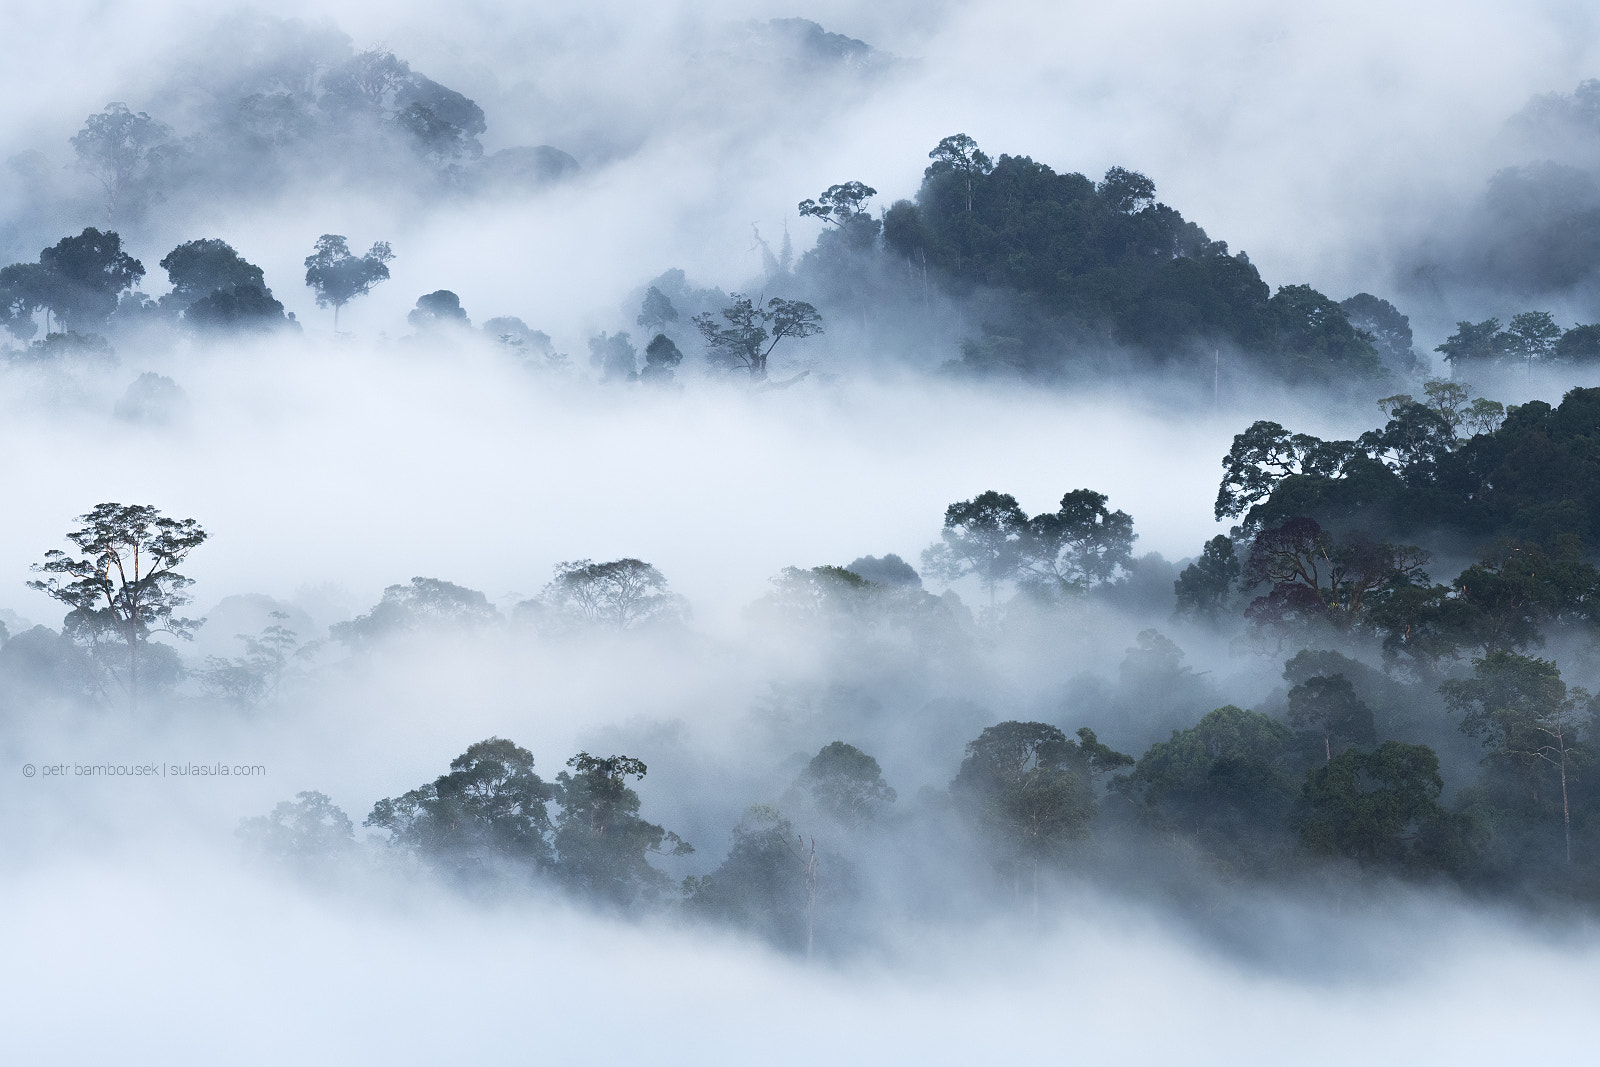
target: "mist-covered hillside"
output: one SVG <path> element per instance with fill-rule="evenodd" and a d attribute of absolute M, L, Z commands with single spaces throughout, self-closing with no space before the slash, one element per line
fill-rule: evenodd
<path fill-rule="evenodd" d="M 17 14 L 0 143 L 0 433 L 9 521 L 0 545 L 0 891 L 17 930 L 1 1019 L 19 1055 L 75 1062 L 589 1060 L 973 1063 L 1004 1056 L 1219 1062 L 1501 1062 L 1583 1049 L 1600 892 L 1600 339 L 1587 240 L 1600 25 L 1576 6 L 1520 10 L 1027 5 L 511 5 L 187 9 L 86 4 Z M 47 63 L 70 44 L 96 64 Z"/>

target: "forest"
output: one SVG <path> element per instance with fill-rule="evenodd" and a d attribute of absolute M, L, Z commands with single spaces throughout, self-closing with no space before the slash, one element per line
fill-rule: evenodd
<path fill-rule="evenodd" d="M 0 123 L 0 428 L 11 520 L 0 543 L 0 843 L 17 862 L 0 887 L 29 928 L 24 1014 L 79 981 L 45 944 L 68 930 L 128 940 L 168 982 L 191 953 L 214 1028 L 293 1020 L 262 1063 L 338 1035 L 351 1063 L 449 1057 L 455 1018 L 553 1018 L 551 1056 L 655 1026 L 671 1063 L 710 1041 L 702 984 L 742 1018 L 706 1058 L 886 1057 L 895 1037 L 872 1021 L 784 1039 L 766 1013 L 898 1012 L 928 1062 L 982 1058 L 962 1011 L 1011 1027 L 1028 1004 L 1071 1002 L 1086 1056 L 1153 1048 L 1133 1018 L 1194 1001 L 1172 1034 L 1279 1011 L 1282 1028 L 1358 1033 L 1374 999 L 1446 1030 L 1504 986 L 1585 989 L 1600 898 L 1600 90 L 1579 56 L 1535 76 L 1497 68 L 1465 99 L 1457 66 L 1408 65 L 1404 90 L 1327 89 L 1292 49 L 1331 48 L 1286 13 L 1272 89 L 1228 87 L 1176 37 L 1125 73 L 1083 43 L 1124 31 L 1008 6 L 733 20 L 641 9 L 496 14 L 219 13 L 145 39 L 159 57 Z M 121 961 L 95 980 L 107 1034 L 150 1004 Z M 379 1039 L 351 1028 L 424 984 L 438 1000 Z M 1239 1043 L 1239 1062 L 1281 1062 L 1315 1035 L 1275 1033 Z M 527 1053 L 486 1020 L 481 1054 Z M 1375 34 L 1337 62 L 1394 59 Z M 1258 61 L 1210 42 L 1218 67 Z"/>

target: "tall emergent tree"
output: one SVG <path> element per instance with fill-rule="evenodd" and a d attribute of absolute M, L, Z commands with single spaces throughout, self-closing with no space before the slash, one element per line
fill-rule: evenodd
<path fill-rule="evenodd" d="M 49 577 L 27 583 L 70 607 L 66 628 L 88 640 L 94 649 L 115 641 L 127 646 L 126 687 L 131 704 L 137 705 L 140 654 L 152 633 L 163 632 L 188 641 L 202 621 L 177 617 L 174 610 L 190 602 L 184 591 L 194 583 L 176 570 L 191 551 L 205 541 L 207 534 L 194 519 L 169 519 L 152 506 L 103 503 L 78 519 L 84 526 L 65 535 L 83 555 L 77 557 L 60 550 L 47 551 L 44 562 L 33 568 Z"/>
<path fill-rule="evenodd" d="M 111 102 L 101 113 L 87 117 L 83 129 L 70 139 L 81 166 L 98 180 L 106 191 L 107 224 L 114 224 L 119 204 L 136 184 L 146 177 L 170 140 L 172 131 L 163 123 L 142 112 L 134 113 L 123 102 Z"/>
<path fill-rule="evenodd" d="M 389 244 L 382 241 L 375 243 L 365 256 L 357 257 L 351 252 L 344 236 L 324 234 L 317 240 L 313 254 L 305 259 L 307 285 L 315 291 L 318 307 L 334 307 L 334 330 L 338 333 L 338 317 L 340 309 L 354 297 L 366 294 L 373 286 L 391 277 L 387 264 L 395 257 Z"/>
<path fill-rule="evenodd" d="M 763 308 L 742 294 L 734 293 L 733 302 L 719 312 L 726 325 L 721 325 L 710 312 L 696 316 L 692 320 L 706 342 L 708 359 L 717 365 L 748 370 L 752 379 L 760 381 L 766 377 L 768 358 L 778 343 L 786 337 L 804 338 L 823 332 L 820 315 L 814 306 L 804 301 L 771 298 Z"/>
<path fill-rule="evenodd" d="M 1540 798 L 1540 785 L 1559 795 L 1563 825 L 1565 861 L 1572 862 L 1571 804 L 1569 793 L 1576 758 L 1584 753 L 1582 713 L 1591 695 L 1576 686 L 1569 690 L 1555 662 L 1498 649 L 1475 661 L 1473 677 L 1444 682 L 1439 689 L 1450 709 L 1462 715 L 1461 731 L 1480 740 L 1489 751 L 1483 762 L 1511 772 L 1520 778 L 1531 806 L 1548 807 Z"/>
<path fill-rule="evenodd" d="M 988 590 L 991 609 L 995 603 L 997 585 L 1017 573 L 1024 560 L 1024 539 L 1028 529 L 1028 517 L 1013 496 L 989 490 L 970 500 L 953 503 L 947 507 L 940 541 L 924 551 L 922 558 L 925 570 L 947 581 L 954 581 L 967 574 L 975 574 Z"/>

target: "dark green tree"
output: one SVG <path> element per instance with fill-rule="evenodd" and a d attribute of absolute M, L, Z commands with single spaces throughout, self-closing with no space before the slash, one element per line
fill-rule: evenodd
<path fill-rule="evenodd" d="M 647 345 L 645 351 L 646 366 L 640 371 L 639 377 L 642 382 L 657 384 L 667 384 L 673 380 L 675 368 L 682 362 L 683 355 L 674 342 L 663 333 L 658 333 Z"/>
<path fill-rule="evenodd" d="M 534 772 L 534 758 L 528 751 L 503 738 L 493 737 L 474 744 L 451 762 L 449 773 L 398 797 L 379 800 L 363 825 L 389 831 L 391 845 L 410 853 L 440 871 L 458 879 L 473 880 L 508 870 L 522 877 L 549 867 L 553 854 L 547 838 L 552 826 L 546 805 L 556 791 Z"/>
<path fill-rule="evenodd" d="M 1478 738 L 1490 751 L 1485 761 L 1518 775 L 1525 784 L 1531 804 L 1541 804 L 1540 790 L 1554 783 L 1559 794 L 1567 864 L 1572 862 L 1572 811 L 1569 788 L 1575 759 L 1585 752 L 1583 729 L 1589 694 L 1581 689 L 1568 689 L 1555 662 L 1498 650 L 1474 661 L 1473 678 L 1447 681 L 1439 687 L 1449 707 L 1461 716 L 1460 729 L 1469 736 Z"/>
<path fill-rule="evenodd" d="M 1028 521 L 1021 545 L 1025 565 L 1034 579 L 1055 590 L 1082 589 L 1110 581 L 1131 566 L 1134 540 L 1133 519 L 1126 512 L 1107 509 L 1108 496 L 1086 488 L 1064 493 L 1058 512 L 1038 514 Z"/>
<path fill-rule="evenodd" d="M 390 277 L 388 265 L 395 257 L 388 242 L 376 242 L 365 256 L 357 257 L 350 251 L 345 236 L 324 234 L 317 241 L 312 254 L 305 259 L 306 284 L 315 291 L 318 307 L 334 307 L 334 330 L 337 335 L 339 313 L 343 306 L 356 297 L 368 293 L 374 286 Z"/>
<path fill-rule="evenodd" d="M 831 186 L 815 200 L 809 199 L 800 202 L 796 210 L 803 217 L 815 217 L 839 227 L 847 227 L 857 218 L 868 214 L 867 203 L 878 191 L 858 181 L 851 181 L 843 184 Z"/>
<path fill-rule="evenodd" d="M 1014 576 L 1023 564 L 1028 517 L 1011 495 L 989 490 L 969 500 L 947 506 L 940 541 L 923 552 L 922 561 L 925 570 L 948 582 L 969 574 L 976 575 L 988 591 L 991 609 L 995 605 L 997 585 Z"/>
<path fill-rule="evenodd" d="M 730 304 L 721 309 L 722 324 L 709 312 L 695 316 L 693 320 L 707 347 L 707 357 L 716 366 L 746 369 L 753 380 L 765 380 L 769 356 L 779 343 L 789 336 L 798 339 L 823 333 L 822 320 L 815 307 L 805 302 L 774 297 L 763 308 L 742 294 L 734 293 Z"/>
<path fill-rule="evenodd" d="M 998 869 L 1011 879 L 1014 891 L 1021 893 L 1023 875 L 1030 875 L 1033 910 L 1037 914 L 1040 870 L 1060 861 L 1068 844 L 1084 836 L 1097 807 L 1092 772 L 1096 764 L 1124 758 L 1099 744 L 1091 732 L 1083 739 L 1092 747 L 1084 748 L 1047 723 L 1008 721 L 987 728 L 966 747 L 966 755 L 950 788 L 953 799 L 982 829 L 995 853 Z"/>
<path fill-rule="evenodd" d="M 227 243 L 218 239 L 207 238 L 189 241 L 174 248 L 158 263 L 167 273 L 172 289 L 162 302 L 183 310 L 197 301 L 218 291 L 232 292 L 241 287 L 252 287 L 260 291 L 270 293 L 266 286 L 262 269 L 244 259 Z"/>
<path fill-rule="evenodd" d="M 1456 332 L 1434 349 L 1439 352 L 1459 370 L 1465 371 L 1474 363 L 1487 363 L 1500 357 L 1506 352 L 1507 340 L 1498 319 L 1491 318 L 1475 324 L 1467 321 L 1458 321 Z"/>
<path fill-rule="evenodd" d="M 458 326 L 469 329 L 471 324 L 457 294 L 448 290 L 439 290 L 419 297 L 413 310 L 408 313 L 407 323 L 420 330 L 441 326 Z"/>
<path fill-rule="evenodd" d="M 1216 620 L 1226 608 L 1229 598 L 1242 571 L 1232 540 L 1226 535 L 1219 534 L 1204 545 L 1201 554 L 1181 572 L 1174 584 L 1176 613 L 1198 619 Z"/>
<path fill-rule="evenodd" d="M 1301 845 L 1314 852 L 1350 857 L 1363 864 L 1413 870 L 1441 870 L 1459 874 L 1468 869 L 1480 848 L 1482 835 L 1469 815 L 1449 813 L 1438 801 L 1444 786 L 1435 752 L 1426 746 L 1387 741 L 1372 752 L 1346 751 L 1307 773 L 1295 819 Z"/>
<path fill-rule="evenodd" d="M 965 193 L 966 210 L 970 214 L 973 209 L 974 183 L 993 171 L 993 162 L 978 146 L 975 140 L 965 133 L 944 137 L 928 155 L 932 162 L 927 169 L 927 177 L 948 173 L 956 177 Z"/>
<path fill-rule="evenodd" d="M 1151 822 L 1174 833 L 1190 835 L 1203 847 L 1224 860 L 1250 863 L 1269 853 L 1285 831 L 1297 789 L 1288 764 L 1289 728 L 1265 715 L 1228 705 L 1214 710 L 1188 731 L 1174 731 L 1170 740 L 1156 743 L 1140 758 L 1129 775 L 1113 783 L 1112 788 L 1135 799 Z"/>
<path fill-rule="evenodd" d="M 1375 744 L 1376 738 L 1372 711 L 1357 695 L 1350 681 L 1342 673 L 1329 676 L 1313 676 L 1291 688 L 1288 694 L 1288 720 L 1291 725 L 1310 732 L 1320 739 L 1324 747 L 1325 763 L 1332 763 L 1334 746 Z"/>
<path fill-rule="evenodd" d="M 117 233 L 86 228 L 79 236 L 64 238 L 52 247 L 41 251 L 39 260 L 46 304 L 60 324 L 70 330 L 84 332 L 101 329 L 117 308 L 119 296 L 134 286 L 144 276 L 145 270 L 140 262 L 122 250 L 121 239 Z"/>
<path fill-rule="evenodd" d="M 582 751 L 566 762 L 572 772 L 562 771 L 556 779 L 556 799 L 560 806 L 554 832 L 558 876 L 573 890 L 597 902 L 625 906 L 656 895 L 669 884 L 666 876 L 649 864 L 650 854 L 680 856 L 694 851 L 678 835 L 639 818 L 640 798 L 627 784 L 628 778 L 642 779 L 648 770 L 642 761 L 626 756 L 594 757 Z"/>
<path fill-rule="evenodd" d="M 886 784 L 877 760 L 857 748 L 841 741 L 835 741 L 823 747 L 811 760 L 794 784 L 794 789 L 803 795 L 820 810 L 844 826 L 854 828 L 874 821 L 896 798 L 895 790 Z"/>
<path fill-rule="evenodd" d="M 68 627 L 98 651 L 108 642 L 120 644 L 125 651 L 126 673 L 119 673 L 133 706 L 138 704 L 141 653 L 148 654 L 150 635 L 159 631 L 188 641 L 202 621 L 178 617 L 175 610 L 190 602 L 185 590 L 194 583 L 176 569 L 208 536 L 194 519 L 171 519 L 152 506 L 103 503 L 77 519 L 85 525 L 65 535 L 81 555 L 75 556 L 60 550 L 48 550 L 43 563 L 32 568 L 49 576 L 27 584 L 69 607 Z"/>

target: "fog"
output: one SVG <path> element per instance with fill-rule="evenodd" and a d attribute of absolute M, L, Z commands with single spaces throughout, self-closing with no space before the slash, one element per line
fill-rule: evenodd
<path fill-rule="evenodd" d="M 109 682 L 0 693 L 0 904 L 13 919 L 1 1018 L 18 1062 L 414 1063 L 500 1055 L 598 1062 L 968 1062 L 1025 1056 L 1132 1062 L 1499 1062 L 1580 1049 L 1599 964 L 1590 891 L 1381 873 L 1342 859 L 1294 867 L 1287 835 L 1260 867 L 1143 822 L 1098 776 L 1088 788 L 1102 820 L 1045 875 L 991 862 L 951 783 L 980 730 L 1008 720 L 1086 728 L 1132 758 L 1226 704 L 1283 717 L 1294 643 L 1174 613 L 1173 579 L 1231 522 L 1214 518 L 1221 459 L 1254 419 L 1345 441 L 1378 424 L 1377 392 L 1270 381 L 1221 345 L 1207 390 L 1152 372 L 1049 385 L 953 372 L 985 308 L 963 293 L 782 342 L 765 383 L 714 369 L 689 341 L 670 387 L 600 380 L 589 338 L 634 326 L 647 285 L 677 267 L 692 291 L 770 295 L 794 280 L 763 258 L 787 235 L 802 256 L 826 226 L 793 206 L 837 182 L 868 181 L 882 206 L 915 196 L 932 146 L 951 133 L 1090 177 L 1125 165 L 1278 285 L 1386 295 L 1411 317 L 1424 364 L 1455 321 L 1541 308 L 1594 317 L 1588 289 L 1509 292 L 1448 251 L 1470 241 L 1489 177 L 1534 151 L 1505 132 L 1530 99 L 1600 76 L 1600 18 L 1589 4 L 1170 4 L 710 4 L 278 4 L 266 9 L 69 2 L 12 14 L 0 131 L 0 253 L 13 263 L 86 226 L 117 228 L 155 298 L 168 288 L 157 262 L 179 242 L 218 236 L 256 266 L 300 328 L 229 336 L 136 321 L 113 332 L 114 359 L 49 362 L 9 348 L 0 372 L 0 440 L 8 520 L 0 540 L 0 617 L 11 642 L 35 624 L 68 633 L 58 600 L 23 583 L 98 502 L 143 503 L 201 523 L 209 537 L 183 564 L 196 640 L 154 637 L 182 667 L 136 706 Z M 689 855 L 656 855 L 659 903 L 622 908 L 498 867 L 470 886 L 362 820 L 491 736 L 526 747 L 547 784 L 575 751 L 643 759 L 641 814 L 694 844 Z M 205 152 L 216 101 L 281 55 L 314 46 L 336 56 L 379 48 L 483 108 L 482 151 L 556 148 L 575 168 L 501 184 L 469 154 L 444 181 L 411 158 L 328 138 L 242 177 Z M 924 559 L 952 504 L 998 489 L 1032 516 L 1085 487 L 1131 517 L 1137 538 L 1117 582 L 1074 596 L 1002 602 L 973 575 L 941 582 Z M 751 804 L 782 806 L 826 871 L 819 945 L 696 915 L 686 901 L 756 823 Z M 160 195 L 108 209 L 67 140 L 111 100 L 170 123 L 196 163 Z M 679 599 L 656 623 L 616 632 L 562 622 L 553 590 L 571 560 L 649 562 Z M 847 835 L 797 793 L 812 753 L 837 740 L 871 754 L 898 798 L 887 828 Z M 783 573 L 893 554 L 918 568 L 925 597 L 795 620 Z M 1377 655 L 1365 664 L 1396 691 L 1396 736 L 1435 747 L 1453 805 L 1483 754 L 1445 719 L 1436 678 Z M 326 794 L 356 825 L 325 865 L 273 860 L 240 825 L 309 790 Z M 301 280 L 319 234 L 393 245 L 390 277 L 334 314 Z M 363 637 L 358 625 L 415 576 L 483 593 L 483 611 Z M 473 323 L 516 315 L 569 360 L 553 369 L 475 329 L 407 323 L 421 293 L 454 292 Z M 221 696 L 218 668 L 278 618 L 304 647 L 250 700 Z M 1480 377 L 1493 399 L 1558 401 L 1592 366 Z M 1576 685 L 1600 682 L 1591 631 L 1569 630 L 1543 647 Z M 868 46 L 824 61 L 766 20 L 798 17 Z M 128 415 L 129 386 L 148 372 L 182 390 L 151 415 Z M 84 773 L 91 765 L 167 767 L 154 777 Z M 179 777 L 188 763 L 233 768 L 228 777 Z"/>

